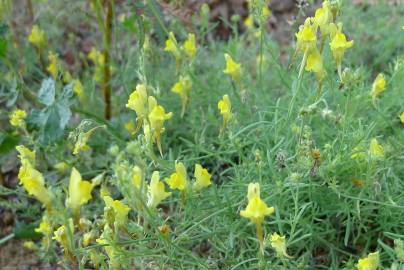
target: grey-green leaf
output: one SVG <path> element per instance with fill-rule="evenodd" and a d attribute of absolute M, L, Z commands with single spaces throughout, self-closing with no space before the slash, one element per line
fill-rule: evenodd
<path fill-rule="evenodd" d="M 51 78 L 47 78 L 49 79 L 44 79 L 42 82 L 42 84 L 38 94 L 38 100 L 43 104 L 49 106 L 53 104 L 55 100 L 55 81 Z"/>

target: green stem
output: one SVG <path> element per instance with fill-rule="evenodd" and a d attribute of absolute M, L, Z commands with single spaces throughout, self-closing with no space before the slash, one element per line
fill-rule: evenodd
<path fill-rule="evenodd" d="M 263 237 L 262 224 L 261 222 L 257 222 L 256 225 L 256 229 L 257 237 L 259 241 L 260 246 L 260 250 L 261 254 L 264 254 L 264 241 Z"/>

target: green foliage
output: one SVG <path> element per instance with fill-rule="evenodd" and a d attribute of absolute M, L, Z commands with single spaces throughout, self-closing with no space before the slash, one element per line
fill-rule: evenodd
<path fill-rule="evenodd" d="M 0 27 L 0 56 L 8 60 L 0 64 L 0 102 L 5 105 L 1 114 L 0 153 L 2 161 L 16 156 L 15 146 L 21 144 L 36 152 L 35 169 L 44 176 L 43 186 L 52 196 L 52 205 L 39 210 L 40 204 L 30 202 L 36 195 L 23 192 L 28 187 L 0 188 L 1 206 L 16 210 L 20 222 L 15 231 L 24 238 L 35 238 L 34 231 L 25 222 L 35 220 L 35 225 L 48 219 L 52 231 L 35 244 L 36 253 L 68 269 L 98 264 L 101 269 L 115 268 L 118 262 L 122 268 L 163 269 L 355 269 L 359 259 L 377 250 L 380 254 L 380 269 L 403 267 L 401 242 L 404 238 L 403 150 L 404 125 L 398 117 L 404 110 L 402 86 L 404 82 L 403 33 L 400 23 L 403 7 L 380 4 L 363 8 L 344 0 L 338 20 L 344 23 L 343 31 L 355 45 L 344 53 L 342 75 L 340 79 L 329 45 L 325 45 L 322 58 L 326 75 L 318 98 L 316 77 L 306 71 L 298 78 L 300 62 L 304 55 L 298 55 L 292 68 L 287 67 L 285 56 L 292 56 L 295 47 L 279 44 L 271 34 L 251 29 L 242 34 L 237 32 L 237 23 L 229 22 L 234 33 L 226 41 L 211 39 L 218 22 L 209 22 L 206 8 L 192 17 L 193 24 L 186 29 L 175 17 L 165 16 L 156 1 L 114 6 L 113 42 L 110 50 L 112 75 L 111 80 L 113 118 L 109 121 L 102 118 L 103 101 L 99 83 L 94 80 L 94 67 L 81 48 L 72 47 L 77 61 L 71 66 L 61 58 L 59 75 L 55 80 L 46 76 L 46 51 L 37 51 L 21 37 L 21 47 L 11 47 L 11 37 Z M 76 21 L 86 22 L 88 34 L 97 32 L 95 12 L 82 1 L 76 1 L 67 7 L 61 0 L 38 5 L 44 8 L 38 20 L 50 41 L 46 50 L 61 51 L 80 42 L 79 34 L 71 33 L 66 44 L 63 24 L 79 27 Z M 168 190 L 165 179 L 171 177 L 178 161 L 184 163 L 190 183 L 194 180 L 194 165 L 199 163 L 212 174 L 212 184 L 200 192 L 171 190 L 172 194 L 155 209 L 149 206 L 151 174 L 160 171 L 160 179 Z M 139 85 L 146 86 L 148 98 L 153 97 L 173 118 L 165 120 L 161 134 L 162 155 L 143 128 L 154 119 L 148 116 L 142 119 L 126 106 L 131 93 Z M 254 225 L 239 215 L 248 203 L 247 188 L 252 181 L 261 184 L 261 200 L 275 208 L 275 213 L 263 221 L 265 251 L 261 255 Z M 86 186 L 92 197 L 78 209 L 68 209 L 66 201 L 83 190 L 71 188 L 70 176 L 73 166 L 82 174 L 78 186 Z M 182 105 L 179 95 L 170 91 L 182 75 L 192 82 L 184 117 L 180 117 Z M 218 101 L 226 94 L 230 96 L 232 117 L 221 133 L 223 120 L 218 108 Z M 222 72 L 226 67 L 225 52 L 241 65 L 241 78 L 238 82 Z M 268 237 L 275 232 L 286 237 L 287 257 L 277 256 Z M 9 126 L 9 108 L 25 108 L 27 126 Z M 370 94 L 374 78 L 381 72 L 386 76 L 386 89 L 374 101 Z M 194 59 L 186 57 L 183 48 L 190 31 L 196 35 L 197 53 Z M 164 49 L 168 31 L 173 31 L 180 54 L 180 60 Z M 117 208 L 121 203 L 131 207 L 124 227 L 117 223 Z M 144 182 L 140 187 L 134 188 L 134 167 L 140 168 Z M 381 156 L 375 155 L 371 145 L 375 137 L 385 153 Z M 54 14 L 62 5 L 61 19 L 53 24 Z M 95 49 L 100 42 L 98 35 L 91 35 Z M 113 199 L 111 205 L 106 205 L 106 194 Z M 77 79 L 83 84 L 82 93 L 77 88 Z M 8 196 L 18 196 L 17 202 L 7 200 Z M 2 38 L 8 46 L 2 51 Z M 67 70 L 72 74 L 70 79 L 65 79 Z M 38 212 L 44 212 L 41 221 Z"/>

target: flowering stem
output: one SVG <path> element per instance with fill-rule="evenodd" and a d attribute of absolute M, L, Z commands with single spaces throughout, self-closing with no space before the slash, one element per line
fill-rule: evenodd
<path fill-rule="evenodd" d="M 262 226 L 261 222 L 257 222 L 256 225 L 256 229 L 257 237 L 259 241 L 260 246 L 260 250 L 261 254 L 264 254 L 264 244 L 263 235 Z"/>

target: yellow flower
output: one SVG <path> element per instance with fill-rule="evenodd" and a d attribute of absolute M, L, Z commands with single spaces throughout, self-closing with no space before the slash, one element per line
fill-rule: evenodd
<path fill-rule="evenodd" d="M 32 28 L 30 33 L 28 37 L 28 41 L 32 44 L 39 49 L 45 46 L 47 42 L 46 37 L 46 35 L 44 31 L 40 29 L 37 25 L 34 25 Z"/>
<path fill-rule="evenodd" d="M 338 31 L 334 36 L 330 43 L 331 50 L 334 58 L 338 66 L 339 70 L 340 78 L 341 76 L 341 70 L 340 72 L 341 67 L 342 59 L 346 50 L 351 47 L 352 47 L 354 42 L 353 40 L 349 41 L 347 41 L 345 34 L 344 34 L 340 31 Z"/>
<path fill-rule="evenodd" d="M 131 109 L 135 111 L 138 119 L 143 119 L 147 116 L 148 99 L 146 87 L 146 85 L 142 84 L 138 84 L 135 91 L 133 91 L 129 97 L 128 104 L 127 102 L 126 107 Z"/>
<path fill-rule="evenodd" d="M 262 7 L 262 15 L 265 19 L 266 18 L 271 14 L 269 13 L 271 12 L 268 6 L 266 5 Z"/>
<path fill-rule="evenodd" d="M 61 173 L 63 173 L 69 169 L 71 167 L 65 162 L 59 162 L 53 165 L 53 167 L 58 171 Z"/>
<path fill-rule="evenodd" d="M 31 250 L 35 250 L 37 248 L 34 242 L 32 241 L 24 241 L 23 246 L 25 248 Z"/>
<path fill-rule="evenodd" d="M 182 47 L 187 56 L 191 59 L 192 59 L 195 57 L 197 49 L 196 46 L 195 36 L 193 33 L 189 33 L 188 36 L 187 40 L 184 42 L 183 47 Z"/>
<path fill-rule="evenodd" d="M 143 185 L 143 173 L 140 167 L 136 166 L 135 166 L 132 171 L 133 176 L 132 177 L 132 182 L 134 186 L 138 189 L 140 189 Z"/>
<path fill-rule="evenodd" d="M 27 161 L 33 166 L 35 166 L 35 161 L 36 155 L 35 151 L 32 151 L 23 145 L 18 145 L 20 146 L 16 146 L 16 149 L 19 153 L 19 157 L 22 162 L 26 160 Z"/>
<path fill-rule="evenodd" d="M 353 152 L 354 152 L 351 156 L 351 158 L 355 159 L 357 158 L 361 158 L 365 157 L 365 151 L 363 151 L 363 149 L 361 147 L 357 146 L 353 148 Z"/>
<path fill-rule="evenodd" d="M 193 187 L 195 191 L 198 191 L 202 189 L 211 185 L 211 175 L 208 171 L 208 170 L 204 168 L 199 164 L 195 164 L 195 169 L 194 173 L 195 181 Z"/>
<path fill-rule="evenodd" d="M 386 81 L 384 75 L 381 73 L 379 73 L 375 79 L 372 85 L 372 89 L 370 94 L 374 101 L 384 90 L 385 92 L 386 85 Z"/>
<path fill-rule="evenodd" d="M 404 110 L 399 116 L 399 118 L 402 124 L 403 122 L 404 124 Z"/>
<path fill-rule="evenodd" d="M 129 120 L 124 124 L 124 128 L 131 134 L 134 134 L 136 132 L 136 128 L 134 122 L 130 120 Z"/>
<path fill-rule="evenodd" d="M 93 62 L 95 67 L 94 70 L 94 80 L 97 82 L 101 82 L 103 78 L 104 74 L 104 73 L 105 55 L 101 52 L 97 50 L 97 49 L 93 47 L 88 55 L 88 58 Z"/>
<path fill-rule="evenodd" d="M 97 128 L 104 127 L 102 126 L 98 126 L 96 127 L 95 127 L 86 132 L 80 132 L 77 138 L 76 142 L 74 146 L 73 153 L 75 155 L 79 154 L 81 152 L 85 152 L 91 149 L 90 148 L 90 147 L 86 144 L 93 133 Z"/>
<path fill-rule="evenodd" d="M 184 115 L 187 103 L 188 103 L 190 91 L 191 91 L 192 83 L 189 77 L 187 76 L 185 77 L 181 76 L 178 82 L 175 83 L 171 90 L 171 91 L 180 95 L 181 100 L 182 104 L 182 108 L 181 117 Z"/>
<path fill-rule="evenodd" d="M 52 225 L 51 224 L 47 216 L 45 214 L 42 218 L 42 219 L 41 223 L 40 223 L 38 228 L 35 228 L 35 232 L 43 234 L 44 236 L 48 236 L 52 235 L 53 231 Z"/>
<path fill-rule="evenodd" d="M 372 158 L 380 158 L 384 157 L 384 150 L 382 145 L 378 143 L 377 139 L 375 138 L 373 138 L 370 143 L 369 152 L 369 153 Z"/>
<path fill-rule="evenodd" d="M 94 47 L 93 47 L 90 52 L 89 51 L 88 57 L 95 65 L 99 65 L 103 66 L 105 62 L 105 57 L 103 53 L 99 51 Z"/>
<path fill-rule="evenodd" d="M 281 236 L 276 233 L 272 233 L 270 237 L 270 244 L 277 254 L 277 256 L 282 257 L 291 257 L 287 254 L 286 249 L 286 245 L 285 236 Z"/>
<path fill-rule="evenodd" d="M 373 252 L 375 253 L 371 253 L 366 257 L 358 260 L 357 269 L 360 270 L 377 270 L 379 265 L 379 252 Z"/>
<path fill-rule="evenodd" d="M 150 124 L 150 127 L 153 134 L 153 138 L 155 139 L 161 155 L 162 155 L 161 140 L 161 135 L 164 131 L 164 122 L 172 117 L 172 113 L 166 113 L 164 107 L 161 107 L 163 106 L 157 104 L 157 102 L 154 97 L 149 96 L 149 114 L 148 116 Z"/>
<path fill-rule="evenodd" d="M 71 252 L 71 246 L 70 235 L 74 234 L 74 228 L 73 221 L 74 220 L 70 219 L 68 221 L 68 227 L 67 227 L 64 225 L 60 226 L 54 233 L 54 235 L 52 239 L 56 240 L 64 249 L 65 251 L 70 252 Z"/>
<path fill-rule="evenodd" d="M 186 189 L 188 184 L 186 168 L 182 162 L 176 162 L 175 165 L 176 172 L 172 173 L 170 177 L 165 179 L 165 180 L 172 190 L 173 189 L 177 189 L 181 191 L 185 190 Z"/>
<path fill-rule="evenodd" d="M 84 105 L 87 103 L 86 100 L 86 95 L 85 95 L 83 86 L 79 79 L 77 79 L 73 81 L 73 91 L 78 97 L 81 104 Z"/>
<path fill-rule="evenodd" d="M 235 82 L 238 82 L 241 76 L 241 64 L 235 62 L 229 54 L 225 54 L 226 66 L 226 68 L 222 71 L 226 74 L 230 75 Z"/>
<path fill-rule="evenodd" d="M 11 125 L 17 127 L 21 127 L 19 128 L 25 127 L 25 119 L 27 115 L 25 111 L 20 109 L 15 109 L 9 116 L 10 121 L 9 119 Z"/>
<path fill-rule="evenodd" d="M 91 231 L 89 232 L 87 232 L 83 234 L 83 238 L 82 243 L 84 248 L 85 247 L 89 246 L 92 241 L 94 240 L 95 236 L 93 232 Z"/>
<path fill-rule="evenodd" d="M 168 39 L 166 40 L 165 45 L 164 51 L 171 52 L 177 61 L 180 61 L 181 57 L 181 54 L 178 48 L 178 44 L 173 32 L 170 32 L 169 35 Z"/>
<path fill-rule="evenodd" d="M 105 203 L 107 207 L 113 209 L 115 217 L 115 222 L 117 226 L 121 226 L 125 225 L 130 208 L 125 204 L 118 200 L 114 200 L 109 196 L 104 196 L 103 198 Z"/>
<path fill-rule="evenodd" d="M 300 25 L 298 33 L 295 34 L 297 41 L 297 49 L 300 50 L 305 53 L 311 49 L 315 48 L 317 39 L 316 36 L 316 32 L 315 25 L 312 24 L 313 19 L 308 17 L 305 21 L 304 25 Z"/>
<path fill-rule="evenodd" d="M 68 207 L 72 209 L 74 212 L 79 211 L 81 206 L 89 201 L 92 197 L 91 193 L 93 188 L 92 182 L 87 181 L 83 181 L 80 173 L 77 169 L 73 167 L 71 173 L 69 185 L 69 191 L 68 197 L 66 202 Z"/>
<path fill-rule="evenodd" d="M 306 65 L 305 67 L 306 71 L 310 71 L 315 73 L 317 79 L 320 83 L 322 81 L 326 74 L 326 72 L 323 65 L 323 61 L 320 53 L 317 48 L 310 50 L 309 54 L 308 55 Z"/>
<path fill-rule="evenodd" d="M 50 73 L 54 80 L 58 79 L 57 78 L 59 69 L 58 56 L 57 54 L 51 51 L 49 51 L 48 54 L 49 65 L 47 67 L 47 71 Z"/>
<path fill-rule="evenodd" d="M 259 192 L 255 195 L 251 194 L 249 194 L 249 201 L 247 206 L 245 210 L 240 211 L 240 214 L 242 217 L 249 218 L 251 222 L 257 224 L 261 224 L 265 217 L 270 215 L 274 213 L 274 207 L 268 207 L 264 201 L 262 201 L 260 197 Z"/>
<path fill-rule="evenodd" d="M 250 201 L 255 197 L 260 197 L 260 187 L 259 183 L 250 183 L 248 186 L 247 198 L 249 202 Z"/>
<path fill-rule="evenodd" d="M 52 196 L 45 186 L 44 179 L 43 175 L 40 172 L 33 168 L 32 164 L 26 158 L 21 160 L 22 165 L 20 168 L 18 175 L 20 182 L 28 193 L 28 194 L 33 196 L 39 201 L 47 208 L 51 208 L 51 204 Z"/>
<path fill-rule="evenodd" d="M 218 105 L 218 109 L 219 109 L 221 114 L 223 117 L 223 125 L 222 129 L 224 129 L 227 125 L 229 121 L 232 117 L 231 108 L 231 102 L 229 97 L 227 94 L 223 96 L 221 100 L 219 100 Z"/>
<path fill-rule="evenodd" d="M 333 17 L 332 19 L 331 5 L 329 1 L 324 1 L 321 8 L 318 8 L 315 13 L 314 20 L 314 21 L 320 28 L 322 37 L 323 36 L 325 36 L 329 34 L 329 23 L 332 21 Z"/>
<path fill-rule="evenodd" d="M 254 27 L 254 20 L 252 15 L 248 15 L 244 21 L 244 24 L 247 29 L 250 29 Z"/>
<path fill-rule="evenodd" d="M 159 203 L 171 195 L 171 192 L 166 192 L 164 183 L 160 181 L 159 173 L 158 171 L 154 171 L 151 178 L 150 184 L 148 190 L 148 201 L 147 203 L 148 207 L 152 208 L 156 208 Z"/>

